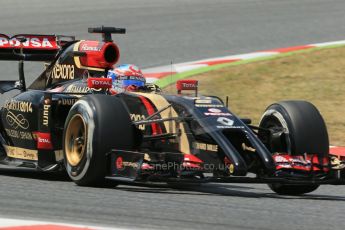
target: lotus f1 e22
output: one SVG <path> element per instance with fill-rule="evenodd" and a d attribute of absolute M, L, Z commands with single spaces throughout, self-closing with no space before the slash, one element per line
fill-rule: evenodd
<path fill-rule="evenodd" d="M 120 53 L 116 44 L 112 41 L 111 33 L 125 33 L 124 29 L 108 27 L 89 28 L 90 33 L 102 33 L 103 41 L 86 41 L 67 36 L 22 34 L 11 37 L 0 35 L 0 60 L 19 60 L 19 80 L 0 81 L 0 92 L 4 93 L 14 89 L 21 90 L 19 94 L 4 103 L 0 113 L 0 163 L 12 167 L 23 167 L 46 171 L 66 170 L 71 179 L 78 185 L 87 186 L 101 185 L 106 179 L 145 183 L 165 182 L 175 184 L 215 182 L 256 183 L 267 183 L 273 191 L 282 194 L 301 194 L 313 191 L 321 184 L 344 184 L 343 156 L 330 154 L 327 130 L 324 121 L 319 112 L 312 104 L 304 101 L 285 101 L 272 104 L 266 109 L 258 126 L 250 125 L 250 119 L 241 119 L 228 109 L 221 99 L 214 96 L 197 95 L 197 81 L 185 80 L 177 81 L 178 95 L 164 94 L 155 87 L 147 87 L 136 92 L 123 92 L 112 96 L 109 91 L 112 86 L 111 79 L 105 77 L 107 73 L 118 61 Z M 24 75 L 24 61 L 45 61 L 45 71 L 27 88 Z M 186 90 L 194 90 L 196 95 L 187 96 L 181 93 Z"/>

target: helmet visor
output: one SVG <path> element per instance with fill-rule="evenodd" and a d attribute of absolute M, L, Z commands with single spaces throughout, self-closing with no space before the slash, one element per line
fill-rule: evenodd
<path fill-rule="evenodd" d="M 123 80 L 122 82 L 122 86 L 125 87 L 132 85 L 138 86 L 139 87 L 143 87 L 145 85 L 145 81 L 137 80 L 133 80 L 129 79 L 127 80 Z"/>

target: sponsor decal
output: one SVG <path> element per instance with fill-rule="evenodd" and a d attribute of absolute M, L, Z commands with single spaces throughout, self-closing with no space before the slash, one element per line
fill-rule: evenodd
<path fill-rule="evenodd" d="M 223 112 L 219 109 L 213 108 L 208 109 L 209 112 L 214 113 L 218 113 Z"/>
<path fill-rule="evenodd" d="M 25 115 L 19 114 L 15 114 L 10 111 L 8 111 L 6 115 L 6 120 L 9 125 L 15 129 L 16 129 L 20 128 L 25 130 L 29 128 L 29 121 L 23 116 Z"/>
<path fill-rule="evenodd" d="M 19 159 L 30 160 L 38 160 L 38 151 L 36 150 L 34 150 L 22 148 L 11 146 L 4 145 L 4 146 L 6 150 L 7 156 L 10 157 Z"/>
<path fill-rule="evenodd" d="M 217 152 L 218 150 L 218 145 L 203 143 L 198 142 L 194 142 L 194 147 L 197 149 L 207 151 Z"/>
<path fill-rule="evenodd" d="M 10 129 L 5 129 L 6 132 L 9 137 L 23 140 L 33 140 L 33 137 L 31 133 L 29 132 L 21 131 Z"/>
<path fill-rule="evenodd" d="M 71 85 L 67 87 L 66 92 L 71 93 L 88 93 L 90 90 L 90 88 L 86 86 L 79 86 L 75 85 Z"/>
<path fill-rule="evenodd" d="M 207 104 L 195 104 L 196 107 L 207 108 L 214 107 L 223 108 L 224 106 L 223 105 L 219 105 Z"/>
<path fill-rule="evenodd" d="M 53 149 L 53 146 L 51 140 L 51 134 L 49 133 L 35 132 L 37 139 L 37 147 L 38 149 L 49 150 Z"/>
<path fill-rule="evenodd" d="M 235 123 L 234 122 L 232 119 L 225 117 L 219 117 L 217 120 L 217 122 L 223 125 L 224 126 L 231 126 Z"/>
<path fill-rule="evenodd" d="M 206 113 L 208 112 L 204 113 L 204 115 L 209 116 L 232 116 L 232 114 L 230 113 Z"/>
<path fill-rule="evenodd" d="M 81 47 L 81 51 L 100 51 L 101 49 L 101 47 L 95 46 L 91 46 L 90 44 L 90 47 L 87 43 L 83 43 L 83 45 Z"/>
<path fill-rule="evenodd" d="M 89 88 L 104 89 L 112 88 L 112 79 L 110 78 L 88 78 L 87 83 L 88 81 L 88 86 Z"/>
<path fill-rule="evenodd" d="M 219 129 L 242 129 L 246 127 L 243 126 L 215 126 Z"/>
<path fill-rule="evenodd" d="M 22 48 L 20 47 L 31 49 L 58 49 L 55 36 L 19 36 L 11 38 L 6 37 L 0 35 L 0 48 Z M 21 37 L 22 38 L 26 38 L 26 42 L 20 42 Z"/>
<path fill-rule="evenodd" d="M 137 114 L 130 114 L 130 117 L 132 121 L 138 121 L 143 120 L 145 119 L 145 115 Z M 138 129 L 143 130 L 145 130 L 145 125 L 140 125 L 139 124 Z"/>
<path fill-rule="evenodd" d="M 44 105 L 43 108 L 43 125 L 47 127 L 48 127 L 49 123 L 49 113 L 51 105 Z"/>
<path fill-rule="evenodd" d="M 64 98 L 60 99 L 58 103 L 62 105 L 71 106 L 76 103 L 79 99 L 77 98 Z"/>
<path fill-rule="evenodd" d="M 232 114 L 227 112 L 222 112 L 222 110 L 215 108 L 209 108 L 207 113 L 206 111 L 204 114 L 204 115 L 209 116 L 232 116 Z"/>
<path fill-rule="evenodd" d="M 141 81 L 145 81 L 145 79 L 141 76 L 121 76 L 116 79 L 120 81 L 125 80 L 134 80 Z"/>
<path fill-rule="evenodd" d="M 184 89 L 188 88 L 189 89 L 193 89 L 197 87 L 197 84 L 192 83 L 188 83 L 182 82 L 181 84 Z"/>
<path fill-rule="evenodd" d="M 71 80 L 74 79 L 74 74 L 75 72 L 74 65 L 60 64 L 56 64 L 53 69 L 52 76 L 55 79 Z"/>
<path fill-rule="evenodd" d="M 33 111 L 32 104 L 31 102 L 19 101 L 13 99 L 11 100 L 6 102 L 4 106 L 6 109 L 20 112 L 25 113 L 32 113 Z"/>
<path fill-rule="evenodd" d="M 210 99 L 196 99 L 195 102 L 195 104 L 212 104 L 212 100 Z"/>

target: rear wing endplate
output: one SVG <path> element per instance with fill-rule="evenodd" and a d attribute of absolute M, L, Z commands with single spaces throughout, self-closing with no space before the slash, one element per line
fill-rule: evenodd
<path fill-rule="evenodd" d="M 4 34 L 0 34 L 0 60 L 15 60 L 38 61 L 53 61 L 56 55 L 63 45 L 67 43 L 75 40 L 75 36 L 49 35 L 21 34 L 15 35 L 11 37 Z"/>

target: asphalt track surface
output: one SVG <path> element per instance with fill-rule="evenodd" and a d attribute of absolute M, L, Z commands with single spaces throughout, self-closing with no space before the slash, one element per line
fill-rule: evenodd
<path fill-rule="evenodd" d="M 81 0 L 77 1 L 50 1 L 46 0 L 26 1 L 2 0 L 0 10 L 0 31 L 7 34 L 26 33 L 50 33 L 75 35 L 79 38 L 88 39 L 96 36 L 87 34 L 87 26 L 110 25 L 128 27 L 128 34 L 115 36 L 123 52 L 121 63 L 131 62 L 143 67 L 149 67 L 204 58 L 249 52 L 274 48 L 338 40 L 343 40 L 345 35 L 345 1 L 341 0 L 264 0 L 260 1 L 256 0 L 168 0 L 144 1 L 140 0 L 106 1 Z M 116 188 L 85 188 L 76 186 L 64 176 L 13 170 L 0 169 L 0 216 L 58 221 L 74 223 L 147 228 L 215 229 L 344 229 L 345 197 L 345 186 L 324 186 L 309 195 L 295 197 L 274 195 L 265 185 L 231 184 L 209 184 L 193 190 L 175 190 L 164 186 L 152 187 L 143 187 L 123 185 Z M 0 62 L 1 79 L 16 79 L 16 64 Z M 41 68 L 36 65 L 27 64 L 27 74 L 30 82 Z"/>

